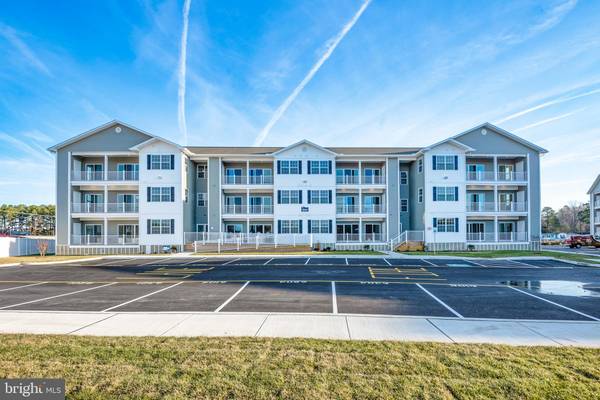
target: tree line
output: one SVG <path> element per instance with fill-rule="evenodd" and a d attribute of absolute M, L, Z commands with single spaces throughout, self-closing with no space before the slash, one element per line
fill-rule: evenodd
<path fill-rule="evenodd" d="M 53 236 L 55 233 L 55 205 L 23 205 L 25 204 L 14 205 L 2 204 L 0 207 L 0 234 L 9 235 L 30 235 Z"/>
<path fill-rule="evenodd" d="M 542 233 L 576 233 L 589 234 L 590 230 L 590 212 L 589 203 L 582 203 L 572 202 L 555 211 L 552 207 L 544 207 L 542 210 L 541 220 L 542 228 Z"/>

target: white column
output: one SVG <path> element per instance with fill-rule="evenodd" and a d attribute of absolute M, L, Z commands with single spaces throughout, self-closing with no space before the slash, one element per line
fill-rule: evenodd
<path fill-rule="evenodd" d="M 108 178 L 108 155 L 105 155 L 104 158 L 104 180 L 107 180 Z"/>
<path fill-rule="evenodd" d="M 249 181 L 249 160 L 247 160 L 246 163 L 246 174 L 245 183 L 247 184 L 251 183 Z"/>
<path fill-rule="evenodd" d="M 497 184 L 494 184 L 494 211 L 497 212 L 499 211 L 499 209 L 498 202 L 499 204 L 498 191 Z"/>
<path fill-rule="evenodd" d="M 249 222 L 250 221 L 249 218 L 250 211 L 249 192 L 249 188 L 247 188 L 246 191 L 246 210 L 247 216 L 246 220 L 247 224 L 247 232 L 245 233 L 249 234 L 250 233 Z"/>
<path fill-rule="evenodd" d="M 493 159 L 494 177 L 494 181 L 497 181 L 498 175 L 498 169 L 497 160 L 497 156 L 494 156 Z"/>
<path fill-rule="evenodd" d="M 359 242 L 362 242 L 363 240 L 362 222 L 362 218 L 360 216 L 359 219 Z"/>
<path fill-rule="evenodd" d="M 104 213 L 107 213 L 108 211 L 107 204 L 108 206 L 108 187 L 105 183 L 104 188 L 104 196 L 103 194 L 104 200 Z"/>
<path fill-rule="evenodd" d="M 71 212 L 72 208 L 71 203 L 72 194 L 73 190 L 71 185 L 72 171 L 72 153 L 68 151 L 68 195 L 67 204 L 68 208 L 67 213 L 68 225 L 67 234 L 68 232 L 67 244 L 71 246 L 71 237 L 72 225 Z M 58 153 L 56 156 L 58 160 L 58 155 Z M 57 202 L 58 200 L 58 194 L 57 196 Z M 59 221 L 55 221 L 56 224 Z M 58 168 L 57 171 L 58 174 Z M 58 203 L 57 206 L 58 209 Z"/>
<path fill-rule="evenodd" d="M 496 215 L 494 218 L 494 241 L 497 242 L 498 240 L 498 218 Z"/>
<path fill-rule="evenodd" d="M 108 227 L 107 218 L 105 217 L 104 216 L 103 234 L 103 241 L 104 245 L 107 245 L 108 231 Z"/>

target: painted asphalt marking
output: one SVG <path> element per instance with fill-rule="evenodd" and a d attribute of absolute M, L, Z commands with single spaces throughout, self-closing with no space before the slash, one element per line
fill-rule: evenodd
<path fill-rule="evenodd" d="M 337 300 L 336 295 L 336 288 L 335 281 L 332 281 L 331 283 L 332 295 L 332 312 L 333 314 L 337 314 L 338 312 Z"/>
<path fill-rule="evenodd" d="M 464 261 L 468 261 L 474 264 L 484 268 L 489 268 L 489 267 L 484 265 L 472 260 L 466 260 Z"/>
<path fill-rule="evenodd" d="M 345 258 L 345 264 L 348 265 L 349 265 L 348 258 Z"/>
<path fill-rule="evenodd" d="M 528 264 L 524 262 L 519 262 L 521 261 L 510 259 L 512 260 L 508 260 L 511 262 L 522 265 L 528 267 L 539 268 L 541 267 L 532 264 Z"/>
<path fill-rule="evenodd" d="M 236 297 L 236 296 L 240 294 L 250 282 L 251 281 L 246 281 L 246 283 L 239 289 L 229 298 L 214 311 L 215 312 L 219 312 Z"/>
<path fill-rule="evenodd" d="M 200 262 L 206 259 L 208 257 L 201 257 L 203 258 L 192 260 L 194 261 L 190 261 L 180 264 L 183 265 L 187 265 L 192 264 L 198 262 Z"/>
<path fill-rule="evenodd" d="M 166 260 L 168 261 L 169 260 L 163 257 L 162 258 L 156 259 L 153 260 L 145 263 L 138 264 L 135 266 L 143 266 L 153 264 L 160 264 L 160 262 Z"/>
<path fill-rule="evenodd" d="M 541 297 L 535 295 L 519 289 L 509 285 L 505 285 L 508 287 L 519 292 L 535 298 L 546 302 L 570 311 L 586 317 L 596 321 L 600 321 L 600 319 L 584 313 L 568 307 L 560 304 Z"/>
<path fill-rule="evenodd" d="M 110 283 L 94 287 L 76 291 L 62 294 L 48 297 L 15 304 L 8 306 L 0 307 L 0 310 L 34 303 L 57 298 L 71 295 L 84 292 L 101 288 L 113 285 L 114 285 L 118 282 L 112 282 L 114 283 Z"/>
<path fill-rule="evenodd" d="M 180 277 L 181 279 L 185 279 L 193 275 L 197 275 L 213 269 L 215 267 L 203 268 L 173 268 L 162 267 L 152 270 L 136 273 L 136 275 L 145 276 L 157 276 L 176 277 Z"/>
<path fill-rule="evenodd" d="M 310 259 L 310 258 L 309 256 L 304 264 L 305 265 L 307 265 L 309 263 Z"/>
<path fill-rule="evenodd" d="M 447 280 L 439 277 L 438 275 L 423 268 L 414 268 L 404 269 L 396 267 L 397 268 L 388 268 L 368 267 L 372 279 L 395 280 L 418 280 L 422 281 L 441 280 Z"/>
<path fill-rule="evenodd" d="M 95 266 L 106 266 L 118 263 L 130 261 L 130 259 L 122 258 L 123 259 L 119 259 L 106 262 L 95 264 Z"/>
<path fill-rule="evenodd" d="M 464 317 L 444 302 L 430 292 L 421 285 L 417 283 L 416 286 L 417 286 L 422 290 L 447 309 L 459 318 L 463 319 Z"/>
<path fill-rule="evenodd" d="M 426 263 L 431 265 L 432 266 L 436 267 L 437 265 L 425 259 L 422 259 L 420 260 Z"/>
<path fill-rule="evenodd" d="M 10 288 L 0 289 L 0 292 L 9 291 L 22 288 L 33 286 L 40 285 L 47 283 L 48 282 L 38 282 L 40 283 L 35 283 L 29 284 L 13 287 Z"/>
<path fill-rule="evenodd" d="M 179 282 L 164 288 L 158 290 L 139 297 L 133 299 L 128 301 L 108 308 L 104 310 L 101 311 L 103 312 L 107 312 L 112 310 L 123 306 L 134 302 L 150 296 L 164 291 L 177 286 L 183 283 L 184 282 Z"/>
<path fill-rule="evenodd" d="M 242 258 L 235 258 L 237 259 L 233 259 L 224 263 L 225 264 L 220 264 L 224 266 L 225 265 L 231 264 L 232 263 L 236 261 L 238 261 Z"/>
<path fill-rule="evenodd" d="M 274 259 L 275 258 L 272 258 L 268 260 L 262 265 L 267 265 L 268 263 Z"/>
<path fill-rule="evenodd" d="M 386 265 L 392 266 L 392 264 L 385 258 L 382 259 L 388 264 Z"/>

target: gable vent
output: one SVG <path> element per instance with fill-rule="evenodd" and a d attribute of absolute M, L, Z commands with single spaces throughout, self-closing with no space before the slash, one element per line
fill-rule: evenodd
<path fill-rule="evenodd" d="M 117 133 L 120 133 L 122 130 L 123 129 L 119 126 L 118 125 L 115 129 L 116 134 Z"/>

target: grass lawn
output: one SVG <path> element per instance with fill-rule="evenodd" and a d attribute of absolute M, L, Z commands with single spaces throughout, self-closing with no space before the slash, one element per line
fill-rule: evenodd
<path fill-rule="evenodd" d="M 19 263 L 42 262 L 46 262 L 61 261 L 83 259 L 97 257 L 95 256 L 64 256 L 48 255 L 43 257 L 39 256 L 30 256 L 8 257 L 0 257 L 0 265 L 5 264 Z"/>
<path fill-rule="evenodd" d="M 305 251 L 293 252 L 287 251 L 279 253 L 275 251 L 271 252 L 249 252 L 227 251 L 223 251 L 220 253 L 194 253 L 194 255 L 208 256 L 221 255 L 237 255 L 241 256 L 246 255 L 261 255 L 268 256 L 273 254 L 282 256 L 293 255 L 320 256 L 335 255 L 384 255 L 386 254 L 378 251 L 366 250 L 337 250 L 335 251 Z"/>
<path fill-rule="evenodd" d="M 0 340 L 0 378 L 32 377 L 65 378 L 68 398 L 75 399 L 364 399 L 568 399 L 598 399 L 600 395 L 600 349 L 443 344 L 423 343 L 339 341 L 296 339 L 224 338 L 120 338 L 28 335 L 1 335 Z"/>
<path fill-rule="evenodd" d="M 470 257 L 477 258 L 494 258 L 509 257 L 532 256 L 537 256 L 554 257 L 554 258 L 600 265 L 600 259 L 596 259 L 592 256 L 587 256 L 582 254 L 568 253 L 564 253 L 552 251 L 529 251 L 507 250 L 496 250 L 494 251 L 474 251 L 470 252 L 466 251 L 462 252 L 453 252 L 439 251 L 435 253 L 435 255 L 444 256 Z M 400 254 L 425 256 L 426 255 L 434 255 L 434 252 L 404 252 Z"/>

